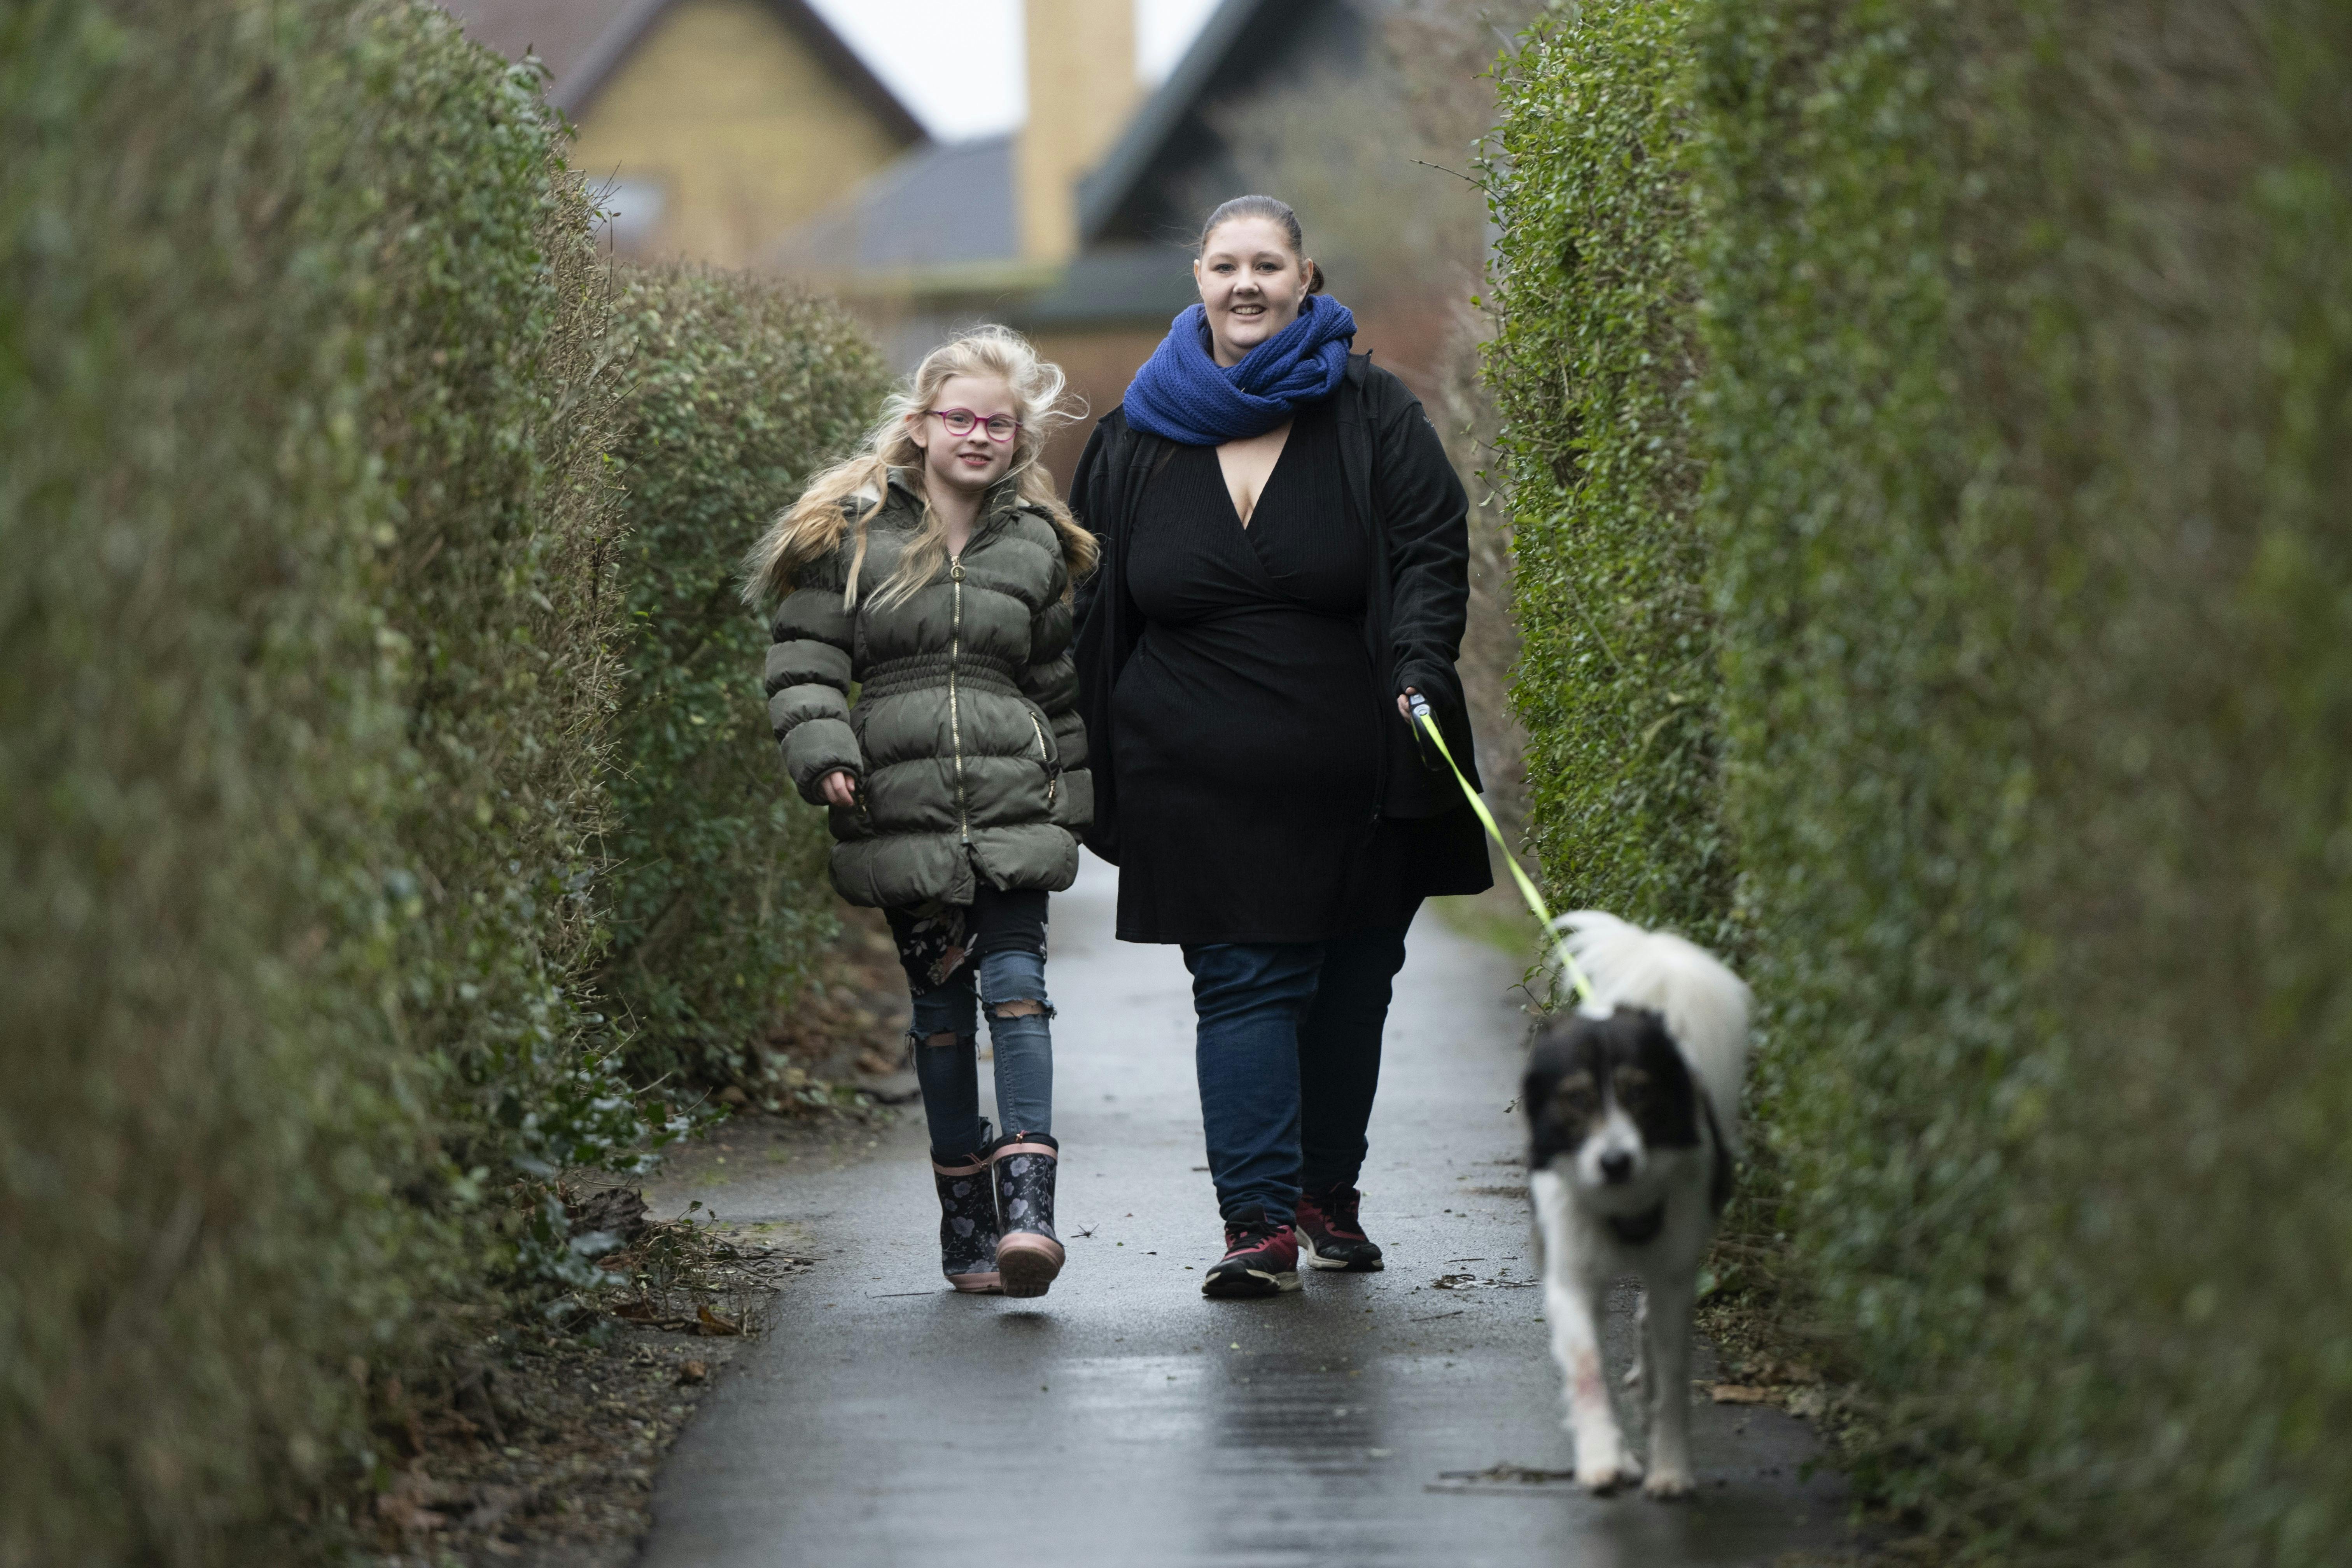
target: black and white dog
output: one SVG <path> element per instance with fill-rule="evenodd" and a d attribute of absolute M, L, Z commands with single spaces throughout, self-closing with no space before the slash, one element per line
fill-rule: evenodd
<path fill-rule="evenodd" d="M 1523 1104 L 1530 1124 L 1529 1185 L 1543 1256 L 1545 1302 L 1554 1354 L 1565 1377 L 1578 1483 L 1606 1492 L 1645 1473 L 1624 1443 L 1603 1369 L 1599 1328 L 1606 1289 L 1619 1278 L 1636 1276 L 1642 1288 L 1637 1360 L 1626 1382 L 1647 1392 L 1650 1449 L 1644 1492 L 1654 1499 L 1686 1496 L 1694 1487 L 1688 1455 L 1690 1331 L 1698 1272 L 1717 1218 L 1730 1194 L 1748 1035 L 1749 990 L 1719 959 L 1681 937 L 1644 930 L 1596 910 L 1562 916 L 1566 944 L 1592 984 L 1592 1001 L 1538 1030 L 1525 1075 Z"/>

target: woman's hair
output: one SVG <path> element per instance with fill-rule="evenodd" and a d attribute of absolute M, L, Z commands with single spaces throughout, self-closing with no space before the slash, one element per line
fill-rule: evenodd
<path fill-rule="evenodd" d="M 923 471 L 926 450 L 913 440 L 910 417 L 929 413 L 945 383 L 960 375 L 1002 380 L 1013 392 L 1020 425 L 1012 465 L 1004 478 L 1017 479 L 1020 500 L 1045 512 L 1055 525 L 1073 580 L 1091 572 L 1097 552 L 1093 536 L 1074 520 L 1038 458 L 1052 432 L 1075 417 L 1062 405 L 1066 381 L 1059 367 L 1041 358 L 1024 336 L 992 324 L 972 330 L 929 353 L 910 377 L 892 392 L 856 454 L 816 475 L 793 504 L 777 515 L 744 562 L 744 602 L 752 605 L 791 591 L 802 567 L 832 552 L 853 530 L 856 542 L 845 586 L 844 607 L 855 607 L 869 521 L 887 498 L 889 472 L 896 468 Z M 947 559 L 946 525 L 924 495 L 921 526 L 874 602 L 883 607 L 903 601 L 927 583 Z"/>
<path fill-rule="evenodd" d="M 1202 226 L 1196 247 L 1196 257 L 1205 252 L 1212 236 L 1222 226 L 1234 219 L 1252 217 L 1270 219 L 1284 228 L 1290 248 L 1307 273 L 1307 293 L 1321 293 L 1326 284 L 1320 266 L 1306 258 L 1302 228 L 1295 210 L 1287 204 L 1269 195 L 1255 194 L 1230 199 L 1214 209 Z"/>

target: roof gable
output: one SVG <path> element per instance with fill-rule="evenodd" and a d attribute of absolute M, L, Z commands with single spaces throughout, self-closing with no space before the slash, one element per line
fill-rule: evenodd
<path fill-rule="evenodd" d="M 514 59 L 535 51 L 550 70 L 549 101 L 577 118 L 658 21 L 680 0 L 440 0 L 474 39 Z M 923 125 L 804 0 L 759 0 L 894 136 L 909 144 L 929 141 Z"/>
<path fill-rule="evenodd" d="M 1212 120 L 1216 105 L 1253 97 L 1325 60 L 1351 68 L 1360 66 L 1368 40 L 1359 5 L 1348 0 L 1222 0 L 1169 77 L 1143 105 L 1109 153 L 1079 184 L 1078 217 L 1081 244 L 1122 240 L 1164 243 L 1180 237 L 1166 230 L 1170 215 L 1160 210 L 1175 193 L 1167 189 L 1173 173 L 1215 160 L 1224 144 Z"/>
<path fill-rule="evenodd" d="M 1269 0 L 1222 0 L 1161 86 L 1147 100 L 1103 161 L 1080 181 L 1078 203 L 1081 243 L 1096 240 L 1186 117 L 1193 112 L 1241 37 Z"/>

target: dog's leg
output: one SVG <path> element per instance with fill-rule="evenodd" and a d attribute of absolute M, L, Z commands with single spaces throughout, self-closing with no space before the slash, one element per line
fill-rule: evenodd
<path fill-rule="evenodd" d="M 1624 1375 L 1623 1384 L 1628 1390 L 1642 1388 L 1646 1374 L 1649 1293 L 1645 1283 L 1637 1301 L 1635 1318 L 1634 1352 L 1633 1363 Z"/>
<path fill-rule="evenodd" d="M 1575 1442 L 1575 1480 L 1594 1492 L 1608 1491 L 1640 1476 L 1640 1467 L 1625 1447 L 1604 1376 L 1597 1320 L 1601 1291 L 1587 1275 L 1571 1229 L 1570 1199 L 1558 1175 L 1547 1171 L 1532 1173 L 1530 1184 L 1545 1245 L 1545 1301 L 1553 1353 L 1565 1380 L 1569 1416 L 1566 1425 Z"/>
<path fill-rule="evenodd" d="M 1689 1458 L 1690 1388 L 1690 1345 L 1696 1282 L 1689 1273 L 1678 1270 L 1669 1279 L 1645 1280 L 1643 1326 L 1647 1365 L 1654 1373 L 1648 1389 L 1650 1470 L 1643 1490 L 1654 1500 L 1688 1497 L 1694 1487 Z"/>

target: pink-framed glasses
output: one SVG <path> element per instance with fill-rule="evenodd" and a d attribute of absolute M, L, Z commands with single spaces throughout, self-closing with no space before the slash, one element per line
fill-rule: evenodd
<path fill-rule="evenodd" d="M 993 416 L 983 421 L 971 409 L 959 408 L 927 410 L 930 416 L 940 418 L 949 434 L 959 438 L 969 436 L 976 426 L 982 428 L 990 440 L 1001 444 L 1013 441 L 1021 429 L 1020 422 L 1008 416 Z"/>

